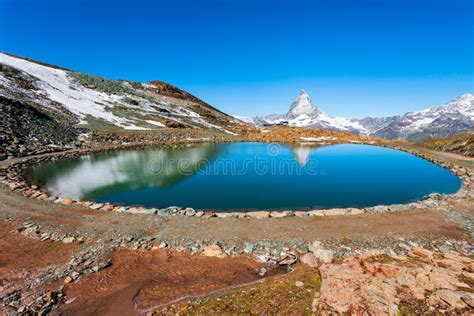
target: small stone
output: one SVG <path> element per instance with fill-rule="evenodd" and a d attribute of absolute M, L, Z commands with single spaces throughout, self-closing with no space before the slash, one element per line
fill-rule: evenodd
<path fill-rule="evenodd" d="M 263 277 L 267 273 L 267 269 L 263 267 L 259 270 L 259 276 Z"/>
<path fill-rule="evenodd" d="M 188 216 L 193 216 L 197 213 L 196 212 L 193 208 L 189 208 L 189 207 L 184 210 L 185 211 L 185 215 Z"/>
<path fill-rule="evenodd" d="M 210 257 L 216 257 L 221 258 L 225 257 L 225 254 L 222 253 L 222 250 L 220 246 L 216 245 L 210 245 L 208 246 L 204 246 L 203 248 L 202 255 Z"/>
<path fill-rule="evenodd" d="M 266 211 L 258 211 L 254 212 L 247 212 L 246 215 L 247 217 L 261 219 L 265 218 L 269 218 L 270 216 L 270 212 Z"/>
<path fill-rule="evenodd" d="M 195 217 L 201 217 L 205 214 L 204 213 L 203 211 L 198 211 L 197 213 L 196 211 Z"/>
<path fill-rule="evenodd" d="M 89 206 L 89 208 L 93 210 L 97 210 L 101 208 L 103 205 L 102 203 L 95 203 Z"/>
<path fill-rule="evenodd" d="M 74 202 L 71 199 L 67 198 L 61 198 L 59 203 L 61 203 L 63 205 L 70 205 Z"/>
<path fill-rule="evenodd" d="M 326 217 L 327 216 L 339 216 L 347 214 L 348 211 L 346 209 L 342 209 L 336 208 L 335 209 L 331 209 L 325 210 L 323 211 Z"/>
<path fill-rule="evenodd" d="M 296 287 L 299 287 L 300 288 L 304 286 L 304 283 L 300 281 L 296 281 L 295 283 Z"/>
<path fill-rule="evenodd" d="M 98 210 L 103 211 L 109 212 L 112 211 L 114 207 L 112 206 L 114 205 L 107 204 L 105 205 Z"/>
<path fill-rule="evenodd" d="M 20 187 L 20 185 L 16 183 L 10 183 L 9 186 L 10 190 L 13 191 L 16 189 Z"/>
<path fill-rule="evenodd" d="M 300 257 L 300 261 L 304 264 L 305 264 L 312 268 L 317 267 L 318 263 L 317 258 L 313 255 L 315 254 L 310 253 L 306 253 Z"/>
<path fill-rule="evenodd" d="M 283 260 L 279 261 L 278 264 L 283 266 L 284 265 L 291 265 L 295 263 L 296 263 L 297 259 L 296 256 L 286 256 Z"/>
<path fill-rule="evenodd" d="M 254 245 L 250 243 L 246 243 L 244 246 L 243 252 L 244 251 L 246 253 L 252 253 L 254 250 Z"/>
<path fill-rule="evenodd" d="M 399 247 L 405 250 L 409 251 L 413 248 L 411 246 L 405 243 L 399 243 Z"/>
<path fill-rule="evenodd" d="M 37 198 L 39 200 L 44 200 L 48 199 L 48 195 L 44 193 L 40 194 Z"/>
<path fill-rule="evenodd" d="M 350 211 L 348 211 L 347 215 L 360 215 L 365 213 L 366 212 L 362 209 L 355 208 L 351 208 Z"/>
<path fill-rule="evenodd" d="M 71 276 L 67 276 L 64 281 L 64 283 L 69 283 L 73 282 L 73 278 Z"/>
<path fill-rule="evenodd" d="M 221 218 L 232 218 L 236 217 L 236 214 L 231 212 L 229 213 L 216 213 L 216 217 Z"/>
<path fill-rule="evenodd" d="M 309 216 L 309 213 L 304 211 L 297 211 L 293 212 L 293 215 L 296 217 L 305 217 Z"/>
<path fill-rule="evenodd" d="M 158 247 L 161 249 L 166 248 L 168 246 L 166 242 L 164 241 L 162 241 L 159 245 Z"/>
<path fill-rule="evenodd" d="M 75 238 L 73 237 L 67 237 L 63 239 L 62 242 L 66 244 L 68 244 L 74 242 Z"/>
<path fill-rule="evenodd" d="M 283 218 L 288 217 L 293 215 L 294 214 L 290 211 L 274 211 L 270 213 L 270 217 L 275 218 Z"/>
<path fill-rule="evenodd" d="M 320 210 L 311 210 L 313 211 L 309 211 L 308 214 L 310 216 L 321 217 L 325 216 L 325 215 L 324 211 Z"/>

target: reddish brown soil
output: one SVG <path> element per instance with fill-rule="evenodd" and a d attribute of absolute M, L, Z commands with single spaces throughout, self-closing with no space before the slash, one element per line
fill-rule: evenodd
<path fill-rule="evenodd" d="M 0 222 L 0 275 L 3 276 L 13 271 L 17 271 L 23 269 L 32 269 L 58 263 L 62 263 L 68 260 L 77 247 L 77 244 L 65 244 L 58 242 L 44 242 L 26 237 L 16 232 L 12 231 L 14 228 L 4 222 Z"/>
<path fill-rule="evenodd" d="M 64 264 L 78 247 L 77 244 L 65 244 L 57 242 L 43 242 L 26 237 L 13 230 L 13 226 L 0 220 L 0 296 L 4 295 L 15 289 L 22 288 L 29 286 L 39 274 L 41 269 L 53 264 Z M 3 311 L 0 307 L 0 315 Z"/>
<path fill-rule="evenodd" d="M 128 250 L 120 250 L 112 256 L 112 267 L 82 279 L 77 283 L 67 285 L 65 291 L 69 299 L 76 298 L 72 303 L 64 306 L 60 314 L 65 315 L 135 315 L 137 311 L 133 304 L 137 304 L 137 309 L 144 310 L 160 304 L 165 304 L 178 298 L 193 295 L 199 295 L 238 284 L 244 284 L 259 279 L 258 271 L 262 265 L 246 257 L 219 259 L 178 253 L 170 254 L 162 250 L 143 252 Z"/>

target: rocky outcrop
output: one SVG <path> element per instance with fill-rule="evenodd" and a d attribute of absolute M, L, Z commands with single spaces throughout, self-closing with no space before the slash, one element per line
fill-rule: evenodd
<path fill-rule="evenodd" d="M 414 248 L 405 256 L 392 256 L 384 254 L 373 254 L 369 253 L 359 256 L 346 258 L 341 264 L 324 264 L 319 267 L 322 279 L 321 291 L 316 297 L 313 303 L 313 309 L 319 312 L 359 314 L 364 313 L 376 315 L 421 314 L 433 312 L 472 311 L 474 296 L 471 285 L 474 280 L 472 271 L 474 267 L 471 259 L 453 252 L 440 253 L 420 248 Z"/>

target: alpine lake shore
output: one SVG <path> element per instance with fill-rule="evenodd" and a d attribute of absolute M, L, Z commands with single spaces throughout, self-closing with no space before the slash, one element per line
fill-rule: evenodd
<path fill-rule="evenodd" d="M 471 314 L 474 307 L 474 158 L 429 150 L 407 142 L 398 142 L 327 131 L 298 128 L 274 127 L 264 131 L 250 131 L 240 137 L 213 132 L 173 129 L 158 133 L 96 133 L 76 147 L 50 153 L 39 153 L 23 157 L 11 157 L 0 162 L 1 198 L 1 251 L 0 312 L 13 315 L 34 314 L 145 314 L 150 315 L 173 314 L 328 314 L 339 313 L 356 315 L 375 314 Z M 160 209 L 81 201 L 51 195 L 40 187 L 28 183 L 23 173 L 24 168 L 35 164 L 108 150 L 146 148 L 156 146 L 186 146 L 193 143 L 243 141 L 297 143 L 312 137 L 326 139 L 315 144 L 357 143 L 388 147 L 410 153 L 449 170 L 462 180 L 462 188 L 453 195 L 431 194 L 414 203 L 357 208 L 295 211 L 268 211 L 219 213 L 178 207 Z"/>

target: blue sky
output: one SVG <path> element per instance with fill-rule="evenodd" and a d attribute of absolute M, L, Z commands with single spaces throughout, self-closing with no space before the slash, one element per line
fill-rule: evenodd
<path fill-rule="evenodd" d="M 445 102 L 467 92 L 474 93 L 474 0 L 407 0 L 247 1 L 214 0 L 186 1 L 133 1 L 43 0 L 0 0 L 0 50 L 44 61 L 80 71 L 116 79 L 127 79 L 145 82 L 156 79 L 164 80 L 188 91 L 230 114 L 249 115 L 285 112 L 302 87 L 309 92 L 314 102 L 332 115 L 352 117 L 392 115 L 420 109 Z"/>

